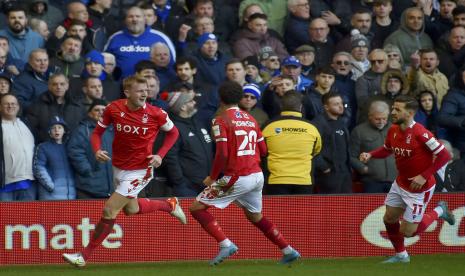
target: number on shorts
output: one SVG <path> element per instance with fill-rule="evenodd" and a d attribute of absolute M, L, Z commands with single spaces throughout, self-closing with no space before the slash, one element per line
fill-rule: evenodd
<path fill-rule="evenodd" d="M 237 156 L 255 155 L 256 142 L 257 138 L 257 134 L 255 130 L 252 130 L 247 133 L 247 131 L 243 130 L 236 130 L 234 134 L 238 137 L 243 137 L 242 143 L 240 145 L 237 152 Z"/>
<path fill-rule="evenodd" d="M 420 215 L 422 214 L 423 205 L 417 204 L 413 204 L 413 212 L 412 212 L 415 216 L 415 214 Z"/>

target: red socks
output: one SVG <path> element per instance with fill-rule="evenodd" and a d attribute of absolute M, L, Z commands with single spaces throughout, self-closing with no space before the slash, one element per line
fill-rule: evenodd
<path fill-rule="evenodd" d="M 416 232 L 412 235 L 418 235 L 424 232 L 434 221 L 438 219 L 438 215 L 435 211 L 431 211 L 423 216 L 422 220 L 418 225 Z"/>
<path fill-rule="evenodd" d="M 172 209 L 171 205 L 166 201 L 160 200 L 151 200 L 147 198 L 138 198 L 139 210 L 138 214 L 143 214 L 153 212 L 158 210 L 170 213 Z"/>
<path fill-rule="evenodd" d="M 389 224 L 385 222 L 384 221 L 389 239 L 393 245 L 397 254 L 398 253 L 405 251 L 404 241 L 404 237 L 402 233 L 400 233 L 400 222 L 397 222 L 393 224 Z"/>
<path fill-rule="evenodd" d="M 285 248 L 290 245 L 289 244 L 284 238 L 277 228 L 273 225 L 273 223 L 264 217 L 262 217 L 262 219 L 258 222 L 253 224 L 263 232 L 266 237 L 281 249 Z"/>
<path fill-rule="evenodd" d="M 96 248 L 101 244 L 110 233 L 112 231 L 114 223 L 115 223 L 115 219 L 109 219 L 101 218 L 101 219 L 97 225 L 90 241 L 86 248 L 82 251 L 83 258 L 86 260 L 88 259 L 94 250 Z"/>
<path fill-rule="evenodd" d="M 192 211 L 191 214 L 200 224 L 207 233 L 211 236 L 215 238 L 215 239 L 218 243 L 226 239 L 226 237 L 221 228 L 213 216 L 206 210 L 199 210 L 195 211 Z"/>

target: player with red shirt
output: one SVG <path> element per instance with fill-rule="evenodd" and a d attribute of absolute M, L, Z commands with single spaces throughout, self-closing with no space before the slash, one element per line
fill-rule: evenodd
<path fill-rule="evenodd" d="M 264 217 L 261 212 L 262 206 L 262 191 L 264 179 L 260 164 L 259 156 L 266 156 L 267 149 L 258 124 L 252 116 L 238 108 L 238 104 L 243 96 L 242 87 L 235 82 L 226 81 L 219 88 L 221 107 L 224 111 L 213 122 L 212 130 L 216 143 L 216 153 L 213 166 L 210 175 L 202 182 L 207 186 L 203 192 L 199 194 L 190 207 L 191 214 L 201 225 L 207 233 L 217 240 L 220 247 L 218 255 L 210 261 L 210 265 L 217 265 L 230 256 L 237 252 L 238 247 L 228 239 L 215 219 L 207 210 L 211 206 L 222 209 L 234 202 L 243 209 L 247 219 L 263 232 L 267 238 L 279 247 L 283 253 L 280 263 L 289 264 L 298 259 L 301 255 L 291 247 L 271 221 Z"/>
<path fill-rule="evenodd" d="M 123 88 L 127 99 L 116 100 L 106 107 L 101 121 L 99 121 L 91 137 L 91 142 L 96 158 L 100 162 L 106 162 L 110 160 L 108 152 L 101 148 L 101 137 L 108 126 L 112 125 L 115 131 L 115 136 L 112 147 L 113 151 L 112 163 L 115 191 L 105 203 L 102 216 L 88 245 L 81 253 L 71 254 L 63 254 L 63 258 L 70 264 L 80 267 L 85 266 L 87 260 L 91 255 L 95 248 L 99 246 L 112 230 L 117 216 L 122 209 L 126 215 L 143 214 L 160 210 L 171 214 L 185 224 L 186 218 L 176 198 L 170 198 L 166 201 L 156 200 L 150 200 L 146 198 L 137 199 L 137 195 L 150 181 L 153 177 L 153 169 L 160 166 L 163 158 L 178 138 L 178 130 L 164 111 L 156 107 L 146 104 L 148 85 L 146 79 L 134 76 L 124 79 Z M 167 132 L 163 145 L 156 154 L 152 153 L 154 141 L 160 129 Z"/>
<path fill-rule="evenodd" d="M 452 225 L 456 223 L 454 216 L 449 210 L 445 201 L 440 201 L 434 210 L 425 214 L 426 207 L 434 192 L 435 184 L 434 173 L 450 161 L 450 155 L 442 144 L 426 129 L 420 124 L 416 123 L 413 119 L 418 107 L 418 101 L 408 96 L 400 96 L 395 99 L 391 112 L 393 124 L 387 135 L 384 146 L 367 153 L 361 153 L 360 160 L 366 163 L 372 158 L 385 158 L 393 153 L 395 157 L 398 174 L 385 200 L 386 210 L 383 220 L 390 240 L 397 254 L 383 262 L 386 263 L 407 263 L 411 261 L 404 245 L 404 237 L 411 237 L 423 233 L 429 225 L 440 217 Z M 403 223 L 399 222 L 402 215 Z"/>

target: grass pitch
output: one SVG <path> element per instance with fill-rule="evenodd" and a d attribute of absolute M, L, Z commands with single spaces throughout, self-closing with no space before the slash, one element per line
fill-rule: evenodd
<path fill-rule="evenodd" d="M 268 276 L 321 275 L 330 276 L 334 275 L 357 276 L 396 275 L 421 276 L 434 275 L 443 276 L 465 275 L 465 254 L 455 254 L 447 255 L 419 255 L 411 256 L 411 264 L 379 264 L 384 258 L 379 257 L 361 258 L 317 259 L 301 259 L 290 267 L 279 265 L 275 261 L 265 260 L 228 260 L 216 267 L 210 267 L 206 261 L 184 262 L 133 263 L 129 264 L 90 264 L 84 268 L 78 269 L 68 265 L 46 265 L 6 266 L 0 267 L 0 275 L 25 275 L 29 276 L 38 275 L 50 276 L 55 275 L 101 275 L 120 276 L 152 275 L 163 276 L 168 275 L 176 276 L 183 275 L 206 276 L 233 276 L 264 275 Z"/>

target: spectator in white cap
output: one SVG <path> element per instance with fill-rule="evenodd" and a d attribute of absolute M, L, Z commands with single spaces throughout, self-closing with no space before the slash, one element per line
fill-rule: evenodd
<path fill-rule="evenodd" d="M 243 85 L 243 91 L 244 93 L 243 97 L 239 103 L 239 107 L 243 110 L 251 114 L 261 126 L 269 119 L 268 115 L 259 107 L 256 106 L 259 101 L 261 96 L 261 92 L 259 88 L 256 84 L 250 84 Z"/>

